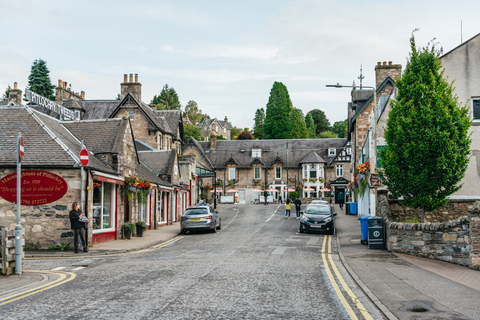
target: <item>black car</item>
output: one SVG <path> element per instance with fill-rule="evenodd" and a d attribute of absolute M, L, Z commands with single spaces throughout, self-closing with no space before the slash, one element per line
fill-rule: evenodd
<path fill-rule="evenodd" d="M 334 218 L 336 215 L 330 205 L 318 204 L 312 204 L 307 206 L 304 210 L 300 212 L 301 216 L 300 221 L 300 227 L 299 232 L 303 233 L 307 231 L 316 232 L 325 232 L 333 235 L 335 229 L 334 224 Z"/>

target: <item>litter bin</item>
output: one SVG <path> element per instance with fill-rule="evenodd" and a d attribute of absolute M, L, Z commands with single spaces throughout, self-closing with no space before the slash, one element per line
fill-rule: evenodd
<path fill-rule="evenodd" d="M 350 214 L 353 215 L 357 215 L 357 203 L 355 202 L 350 202 Z"/>
<path fill-rule="evenodd" d="M 383 218 L 374 216 L 369 218 L 368 219 L 368 245 L 369 249 L 383 249 L 384 247 L 384 235 L 383 222 Z"/>
<path fill-rule="evenodd" d="M 350 202 L 346 202 L 345 205 L 345 213 L 346 215 L 350 215 L 351 214 L 350 209 L 350 204 L 351 204 Z"/>
<path fill-rule="evenodd" d="M 364 217 L 359 217 L 358 220 L 360 221 L 361 227 L 362 238 L 361 243 L 366 245 L 368 242 L 368 219 L 372 216 L 366 216 Z"/>

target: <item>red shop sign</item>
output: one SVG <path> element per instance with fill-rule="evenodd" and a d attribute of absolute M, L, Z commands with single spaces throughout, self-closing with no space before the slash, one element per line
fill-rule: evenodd
<path fill-rule="evenodd" d="M 21 205 L 28 205 L 32 206 L 45 204 L 53 202 L 63 197 L 67 191 L 68 187 L 66 181 L 61 177 L 53 173 L 45 171 L 27 170 L 21 172 Z M 15 172 L 0 179 L 0 196 L 9 202 L 16 203 L 16 195 L 17 189 L 16 185 L 17 181 L 17 173 Z"/>

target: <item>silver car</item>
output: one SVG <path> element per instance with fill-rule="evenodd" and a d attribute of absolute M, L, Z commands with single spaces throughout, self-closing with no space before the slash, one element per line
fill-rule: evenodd
<path fill-rule="evenodd" d="M 327 204 L 327 205 L 329 204 L 328 201 L 324 200 L 312 200 L 311 204 Z"/>
<path fill-rule="evenodd" d="M 215 233 L 217 229 L 221 229 L 221 218 L 218 214 L 218 210 L 214 210 L 208 205 L 199 206 L 191 207 L 187 208 L 184 213 L 180 220 L 181 234 L 186 234 L 187 231 L 198 230 L 209 230 Z"/>

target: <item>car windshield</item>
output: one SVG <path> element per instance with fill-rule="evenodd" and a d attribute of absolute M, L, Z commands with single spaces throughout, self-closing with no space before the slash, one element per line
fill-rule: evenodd
<path fill-rule="evenodd" d="M 330 207 L 329 206 L 321 205 L 315 205 L 313 206 L 308 206 L 305 211 L 306 214 L 311 214 L 326 215 L 330 215 L 331 213 Z"/>
<path fill-rule="evenodd" d="M 203 215 L 208 213 L 207 209 L 205 208 L 193 208 L 195 209 L 190 209 L 185 212 L 185 215 Z"/>
<path fill-rule="evenodd" d="M 324 200 L 314 200 L 310 203 L 313 204 L 328 204 L 328 202 Z"/>

